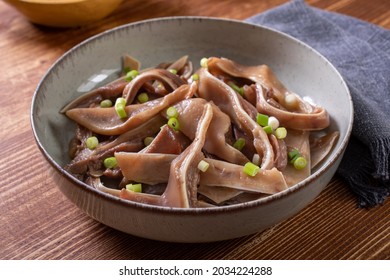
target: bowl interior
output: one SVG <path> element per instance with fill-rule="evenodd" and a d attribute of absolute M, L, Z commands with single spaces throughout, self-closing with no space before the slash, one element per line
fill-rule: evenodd
<path fill-rule="evenodd" d="M 174 60 L 187 54 L 197 68 L 202 57 L 219 56 L 228 58 L 247 65 L 268 64 L 287 88 L 304 96 L 310 96 L 314 101 L 327 109 L 331 117 L 331 130 L 340 130 L 340 138 L 324 166 L 329 162 L 334 162 L 334 158 L 340 154 L 340 150 L 344 149 L 350 133 L 352 124 L 352 102 L 346 86 L 341 77 L 332 65 L 314 50 L 300 42 L 288 36 L 266 28 L 236 21 L 210 18 L 177 17 L 151 20 L 122 26 L 93 37 L 70 50 L 51 67 L 38 86 L 33 99 L 32 108 L 32 125 L 39 147 L 46 152 L 49 160 L 59 169 L 70 161 L 67 153 L 69 141 L 74 136 L 74 124 L 59 112 L 63 106 L 76 97 L 93 88 L 116 78 L 121 68 L 121 57 L 127 53 L 139 59 L 144 67 L 153 66 L 161 62 Z"/>

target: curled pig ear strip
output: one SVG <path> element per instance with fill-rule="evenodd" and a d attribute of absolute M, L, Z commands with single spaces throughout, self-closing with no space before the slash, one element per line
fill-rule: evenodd
<path fill-rule="evenodd" d="M 245 164 L 248 160 L 241 152 L 230 145 L 226 141 L 226 135 L 231 127 L 231 122 L 229 117 L 218 108 L 215 104 L 211 104 L 213 112 L 213 117 L 211 121 L 210 126 L 207 132 L 206 140 L 204 146 L 205 151 L 229 162 L 240 164 Z M 201 116 L 203 110 L 202 109 L 207 102 L 205 99 L 198 98 L 184 100 L 174 105 L 178 113 L 178 120 L 181 125 L 181 132 L 186 135 L 190 140 L 194 139 L 197 127 L 197 123 Z"/>
<path fill-rule="evenodd" d="M 181 86 L 171 93 L 161 98 L 157 99 L 141 104 L 126 105 L 125 109 L 127 114 L 127 117 L 123 119 L 118 116 L 114 107 L 108 108 L 77 108 L 67 111 L 66 114 L 72 120 L 94 132 L 104 135 L 118 135 L 124 133 L 130 129 L 140 125 L 151 118 L 160 113 L 160 111 L 169 106 L 176 103 L 181 100 L 192 97 L 196 90 L 196 84 L 194 83 L 190 85 L 183 85 Z"/>
<path fill-rule="evenodd" d="M 298 130 L 321 130 L 329 126 L 330 121 L 329 116 L 326 110 L 319 106 L 312 106 L 312 110 L 308 113 L 292 112 L 285 110 L 280 109 L 270 104 L 266 98 L 266 94 L 261 85 L 256 85 L 257 99 L 257 108 L 260 113 L 264 113 L 275 117 L 279 120 L 280 124 L 287 128 Z M 297 95 L 297 99 L 301 100 Z"/>
<path fill-rule="evenodd" d="M 142 146 L 142 141 L 138 139 L 135 139 L 127 142 L 123 142 L 119 144 L 106 149 L 101 149 L 98 151 L 92 151 L 87 148 L 82 151 L 68 164 L 65 167 L 66 170 L 74 174 L 80 174 L 88 172 L 89 173 L 93 172 L 94 163 L 98 162 L 107 157 L 108 157 L 118 151 L 134 152 L 139 150 Z M 103 171 L 99 171 L 100 173 Z M 97 165 L 100 166 L 100 164 Z"/>
<path fill-rule="evenodd" d="M 212 75 L 204 68 L 198 71 L 199 75 L 199 88 L 198 93 L 200 97 L 213 102 L 225 113 L 230 116 L 232 122 L 247 133 L 253 135 L 254 142 L 254 146 L 257 151 L 262 157 L 261 169 L 271 169 L 274 165 L 274 153 L 266 133 L 248 114 L 242 106 L 241 97 L 229 86 Z"/>
<path fill-rule="evenodd" d="M 209 169 L 205 172 L 201 173 L 201 177 L 200 181 L 202 186 L 221 186 L 244 191 L 269 194 L 273 194 L 286 189 L 287 187 L 283 174 L 275 168 L 267 170 L 261 170 L 254 176 L 249 176 L 245 174 L 241 165 L 232 164 L 222 161 L 210 159 L 205 159 L 210 165 Z"/>
<path fill-rule="evenodd" d="M 262 170 L 253 177 L 246 175 L 243 171 L 243 166 L 235 164 L 228 163 L 224 161 L 207 158 L 203 160 L 210 164 L 206 172 L 200 173 L 199 185 L 204 186 L 201 188 L 223 187 L 238 190 L 237 194 L 243 191 L 266 194 L 273 194 L 286 189 L 287 185 L 283 175 L 280 171 L 275 168 L 268 170 Z M 154 153 L 139 153 L 119 152 L 115 154 L 118 164 L 125 178 L 132 181 L 154 185 L 168 182 L 170 174 L 171 163 L 179 156 L 175 155 Z M 150 176 L 146 172 L 142 172 L 146 169 L 155 170 L 155 176 Z"/>
<path fill-rule="evenodd" d="M 126 101 L 126 104 L 130 104 L 133 102 L 136 95 L 143 85 L 150 81 L 157 81 L 161 82 L 164 86 L 170 90 L 175 90 L 180 86 L 184 84 L 183 80 L 178 77 L 178 76 L 173 74 L 167 70 L 163 69 L 150 69 L 150 70 L 143 72 L 137 76 L 127 84 L 123 91 L 123 97 Z"/>
<path fill-rule="evenodd" d="M 120 195 L 122 198 L 137 201 L 142 201 L 145 203 L 173 207 L 187 208 L 192 207 L 197 207 L 197 188 L 199 181 L 199 172 L 197 165 L 204 157 L 201 151 L 204 144 L 206 133 L 212 118 L 212 107 L 208 104 L 204 106 L 204 111 L 198 125 L 197 133 L 194 140 L 188 148 L 182 153 L 174 158 L 170 164 L 167 187 L 161 196 L 152 196 L 149 194 L 135 193 L 122 188 Z M 125 170 L 125 176 L 139 176 L 138 172 L 134 174 L 126 165 L 129 161 L 125 159 L 130 155 L 117 153 L 120 164 Z M 154 157 L 154 160 L 149 162 L 164 162 L 166 163 L 159 166 L 166 166 L 171 159 L 169 156 L 160 156 L 157 154 L 143 154 L 144 158 Z M 166 171 L 160 171 L 161 176 L 166 176 Z M 138 177 L 137 180 L 143 180 Z M 130 156 L 138 156 L 134 154 Z"/>
<path fill-rule="evenodd" d="M 122 143 L 133 140 L 138 139 L 142 140 L 150 135 L 157 133 L 160 129 L 160 127 L 164 125 L 165 119 L 159 115 L 156 115 L 139 126 L 138 126 L 123 133 L 113 140 L 100 145 L 94 150 L 94 154 L 99 153 L 104 150 L 106 150 L 121 144 Z"/>
<path fill-rule="evenodd" d="M 88 108 L 94 105 L 99 105 L 102 100 L 107 99 L 113 99 L 121 96 L 124 89 L 128 83 L 123 77 L 122 77 L 110 83 L 88 92 L 73 100 L 63 108 L 60 112 L 65 114 L 69 110 L 76 108 Z"/>
<path fill-rule="evenodd" d="M 245 78 L 256 83 L 256 108 L 260 113 L 264 113 L 277 118 L 283 126 L 294 129 L 301 130 L 320 130 L 329 126 L 329 117 L 327 111 L 323 108 L 319 106 L 311 104 L 305 101 L 296 94 L 288 91 L 286 88 L 267 65 L 249 66 L 244 66 L 225 58 L 219 58 L 213 57 L 208 59 L 208 70 L 214 75 L 226 74 L 234 77 Z M 285 108 L 291 107 L 286 99 L 290 98 L 294 98 L 295 102 L 294 108 L 290 111 Z M 267 96 L 268 92 L 272 92 L 272 103 Z"/>
<path fill-rule="evenodd" d="M 311 172 L 310 165 L 311 160 L 310 155 L 310 149 L 309 138 L 310 132 L 306 131 L 298 131 L 290 130 L 285 140 L 286 145 L 288 150 L 289 151 L 293 149 L 297 149 L 300 153 L 306 160 L 308 164 L 301 170 L 297 171 L 292 164 L 287 164 L 285 169 L 283 171 L 284 176 L 288 186 L 292 186 L 298 183 L 306 178 L 310 176 Z"/>
<path fill-rule="evenodd" d="M 186 80 L 189 79 L 192 74 L 193 70 L 193 65 L 191 61 L 189 61 L 188 56 L 189 55 L 185 55 L 172 63 L 165 68 L 169 70 L 172 69 L 176 71 L 177 71 L 177 76 L 178 74 L 181 78 Z"/>
<path fill-rule="evenodd" d="M 214 75 L 227 75 L 238 78 L 244 78 L 250 80 L 255 83 L 262 85 L 265 89 L 273 89 L 276 97 L 279 101 L 283 102 L 285 93 L 288 91 L 272 71 L 269 66 L 265 65 L 245 66 L 231 60 L 223 58 L 212 57 L 208 59 L 208 68 L 210 72 Z"/>
<path fill-rule="evenodd" d="M 179 131 L 172 130 L 172 128 L 165 124 L 160 129 L 158 133 L 155 138 L 153 138 L 149 145 L 139 152 L 142 153 L 153 153 L 174 154 L 179 154 L 185 150 L 189 146 L 191 142 L 184 134 Z"/>
<path fill-rule="evenodd" d="M 172 154 L 152 153 L 133 153 L 119 152 L 114 154 L 116 158 L 123 175 L 127 180 L 132 181 L 154 185 L 168 182 L 170 166 L 172 162 L 177 156 Z M 145 170 L 153 171 L 153 176 L 150 175 L 149 172 L 145 172 Z"/>
<path fill-rule="evenodd" d="M 198 168 L 198 164 L 204 157 L 202 150 L 205 142 L 206 134 L 213 116 L 213 112 L 211 104 L 206 104 L 204 107 L 203 113 L 199 121 L 195 137 L 191 145 L 171 163 L 169 177 L 166 190 L 162 196 L 165 206 L 186 208 L 193 207 L 198 207 L 197 194 L 197 189 L 200 178 L 200 172 Z"/>
<path fill-rule="evenodd" d="M 188 55 L 184 55 L 186 56 L 183 56 L 177 60 L 167 66 L 169 67 L 165 68 L 169 70 L 171 69 L 175 69 L 173 70 L 179 71 L 185 67 L 185 66 L 188 62 Z"/>
<path fill-rule="evenodd" d="M 275 156 L 274 160 L 275 164 L 275 166 L 278 170 L 283 171 L 286 167 L 288 163 L 287 160 L 287 147 L 284 140 L 277 139 L 272 133 L 269 137 L 270 141 L 271 144 L 274 150 Z"/>

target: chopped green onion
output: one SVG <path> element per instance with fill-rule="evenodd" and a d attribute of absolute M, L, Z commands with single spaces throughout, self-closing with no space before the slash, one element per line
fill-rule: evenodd
<path fill-rule="evenodd" d="M 244 138 L 240 138 L 238 139 L 237 139 L 233 145 L 237 150 L 241 151 L 244 147 L 246 143 L 245 139 Z"/>
<path fill-rule="evenodd" d="M 125 106 L 126 104 L 126 99 L 122 97 L 118 97 L 120 98 L 117 98 L 115 104 L 121 104 Z"/>
<path fill-rule="evenodd" d="M 174 117 L 170 117 L 172 118 L 169 118 L 168 122 L 168 126 L 175 130 L 176 131 L 178 131 L 180 127 L 180 125 L 178 119 Z"/>
<path fill-rule="evenodd" d="M 300 170 L 304 169 L 306 167 L 307 163 L 306 159 L 304 157 L 300 156 L 296 158 L 293 163 L 295 169 Z"/>
<path fill-rule="evenodd" d="M 284 139 L 287 135 L 287 131 L 285 127 L 278 127 L 275 131 L 275 135 L 277 139 Z"/>
<path fill-rule="evenodd" d="M 268 126 L 268 124 L 269 116 L 264 114 L 258 113 L 256 118 L 256 122 L 260 125 L 264 127 L 264 126 Z"/>
<path fill-rule="evenodd" d="M 268 125 L 272 127 L 273 130 L 276 130 L 279 126 L 279 120 L 276 118 L 272 116 L 270 116 L 268 120 Z"/>
<path fill-rule="evenodd" d="M 120 118 L 124 118 L 127 117 L 127 114 L 125 109 L 126 101 L 123 97 L 120 97 L 116 99 L 115 106 L 115 110 L 117 114 Z"/>
<path fill-rule="evenodd" d="M 272 127 L 270 126 L 267 126 L 263 127 L 263 129 L 267 134 L 271 134 L 273 131 Z"/>
<path fill-rule="evenodd" d="M 103 108 L 107 108 L 112 107 L 113 104 L 111 100 L 109 99 L 104 99 L 106 100 L 102 100 L 100 103 L 100 107 Z"/>
<path fill-rule="evenodd" d="M 91 136 L 86 139 L 86 145 L 88 149 L 92 150 L 96 148 L 98 146 L 99 142 L 97 137 L 95 136 Z"/>
<path fill-rule="evenodd" d="M 173 74 L 177 74 L 177 70 L 175 69 L 169 69 L 168 71 L 172 73 Z"/>
<path fill-rule="evenodd" d="M 115 157 L 109 157 L 103 160 L 105 161 L 103 163 L 106 168 L 115 168 L 117 165 L 117 161 Z"/>
<path fill-rule="evenodd" d="M 147 93 L 140 93 L 137 98 L 140 103 L 144 103 L 148 101 L 149 99 L 149 97 Z"/>
<path fill-rule="evenodd" d="M 209 163 L 203 160 L 201 160 L 198 164 L 198 166 L 197 166 L 200 171 L 205 172 L 206 172 L 209 167 Z"/>
<path fill-rule="evenodd" d="M 297 149 L 292 149 L 288 154 L 288 158 L 290 159 L 290 163 L 293 164 L 294 168 L 298 170 L 301 170 L 305 168 L 307 164 L 307 161 L 301 154 Z"/>
<path fill-rule="evenodd" d="M 135 192 L 142 192 L 142 184 L 138 183 L 136 184 L 127 184 L 126 187 L 127 190 Z"/>
<path fill-rule="evenodd" d="M 167 116 L 170 118 L 177 118 L 179 114 L 178 113 L 177 109 L 175 107 L 171 106 L 172 107 L 169 107 L 166 111 Z"/>
<path fill-rule="evenodd" d="M 199 80 L 199 75 L 196 73 L 191 76 L 191 77 L 193 81 L 195 81 Z"/>
<path fill-rule="evenodd" d="M 122 119 L 122 118 L 126 118 L 127 117 L 127 113 L 125 108 L 127 108 L 122 103 L 118 103 L 118 101 L 115 105 L 115 110 L 118 116 Z"/>
<path fill-rule="evenodd" d="M 146 146 L 149 146 L 154 139 L 154 137 L 145 137 L 143 143 L 144 141 L 144 145 Z"/>
<path fill-rule="evenodd" d="M 253 177 L 254 176 L 260 171 L 260 167 L 256 165 L 251 162 L 247 162 L 244 166 L 243 170 L 245 174 L 246 174 Z"/>
<path fill-rule="evenodd" d="M 238 86 L 232 82 L 229 82 L 228 85 L 234 90 L 242 96 L 244 96 L 244 90 L 243 88 Z"/>
<path fill-rule="evenodd" d="M 134 79 L 138 74 L 139 76 L 139 72 L 136 70 L 132 70 L 128 72 L 127 71 L 125 78 L 126 81 L 130 81 Z"/>
<path fill-rule="evenodd" d="M 127 116 L 126 109 L 125 111 L 125 106 L 124 106 L 120 104 L 119 104 L 115 106 L 115 109 L 118 116 L 122 119 L 122 118 L 126 118 Z"/>
<path fill-rule="evenodd" d="M 296 149 L 294 149 L 289 152 L 288 153 L 288 158 L 290 159 L 290 163 L 294 163 L 294 162 L 298 157 L 302 157 L 301 156 L 300 152 Z"/>
<path fill-rule="evenodd" d="M 201 59 L 200 62 L 200 66 L 203 68 L 207 68 L 208 58 L 205 57 Z"/>

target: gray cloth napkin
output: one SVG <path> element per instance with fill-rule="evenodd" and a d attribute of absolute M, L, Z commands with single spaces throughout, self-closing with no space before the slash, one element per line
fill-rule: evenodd
<path fill-rule="evenodd" d="M 354 105 L 354 121 L 352 136 L 343 159 L 338 170 L 338 174 L 345 179 L 351 190 L 357 195 L 359 207 L 372 207 L 382 203 L 390 194 L 389 166 L 390 142 L 390 31 L 375 25 L 347 16 L 322 10 L 308 6 L 304 1 L 292 1 L 247 19 L 247 22 L 258 24 L 286 33 L 304 42 L 315 49 L 327 58 L 338 70 L 345 80 L 350 90 Z"/>

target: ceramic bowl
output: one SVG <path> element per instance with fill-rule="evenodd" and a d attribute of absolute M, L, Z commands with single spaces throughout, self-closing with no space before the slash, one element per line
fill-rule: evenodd
<path fill-rule="evenodd" d="M 32 101 L 31 122 L 36 141 L 60 190 L 74 203 L 94 219 L 108 226 L 133 235 L 150 239 L 175 242 L 208 242 L 235 238 L 255 233 L 266 229 L 296 214 L 316 198 L 327 185 L 336 171 L 345 150 L 351 131 L 353 115 L 353 107 L 347 86 L 338 72 L 323 56 L 298 40 L 276 31 L 263 27 L 232 20 L 198 17 L 175 17 L 149 20 L 118 27 L 86 40 L 66 53 L 51 67 L 38 85 Z M 320 167 L 308 178 L 287 190 L 256 201 L 217 208 L 183 209 L 153 206 L 122 200 L 101 192 L 79 181 L 62 168 L 69 160 L 67 154 L 68 144 L 74 133 L 74 124 L 59 112 L 62 107 L 86 90 L 97 85 L 92 83 L 94 77 L 104 75 L 108 76 L 104 83 L 115 78 L 121 67 L 121 57 L 125 52 L 141 60 L 143 67 L 154 66 L 160 62 L 174 60 L 187 53 L 196 66 L 202 57 L 217 56 L 226 57 L 244 64 L 268 64 L 288 88 L 303 95 L 311 96 L 313 100 L 327 109 L 331 117 L 330 129 L 340 131 L 339 140 L 324 164 Z"/>
<path fill-rule="evenodd" d="M 28 19 L 34 23 L 54 27 L 75 27 L 84 25 L 101 19 L 107 16 L 115 10 L 120 5 L 123 0 L 4 0 L 14 7 Z"/>

